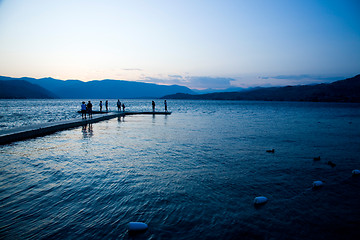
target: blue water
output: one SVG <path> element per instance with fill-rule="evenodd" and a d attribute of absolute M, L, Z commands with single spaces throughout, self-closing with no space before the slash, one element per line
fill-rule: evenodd
<path fill-rule="evenodd" d="M 352 177 L 351 170 L 360 168 L 360 104 L 220 101 L 172 101 L 167 102 L 172 115 L 166 116 L 135 115 L 118 118 L 33 139 L 0 146 L 0 239 L 358 239 L 360 222 L 360 177 Z M 74 112 L 79 108 L 78 100 L 3 100 L 1 104 L 0 122 L 4 129 L 37 123 L 79 118 Z M 135 236 L 128 233 L 126 224 L 131 221 L 142 221 L 149 225 L 149 231 Z M 151 110 L 151 100 L 125 100 L 129 110 Z M 255 196 L 267 196 L 270 202 L 261 207 L 254 207 L 253 200 Z M 314 180 L 324 181 L 324 187 L 314 191 L 311 187 Z M 44 117 L 44 106 L 52 109 Z M 156 107 L 163 109 L 163 104 L 159 99 Z M 327 166 L 328 161 L 334 162 L 336 167 Z M 115 105 L 116 100 L 110 100 L 110 108 Z M 321 156 L 321 161 L 312 161 L 316 156 Z M 275 149 L 275 153 L 267 153 L 267 149 Z M 22 117 L 13 117 L 18 111 Z"/>
<path fill-rule="evenodd" d="M 79 117 L 78 110 L 80 110 L 81 100 L 77 99 L 71 100 L 58 99 L 52 100 L 40 100 L 36 99 L 32 100 L 6 100 L 0 99 L 0 134 L 1 131 L 20 127 L 51 122 L 56 122 L 66 120 L 75 119 Z M 150 105 L 148 104 L 149 100 L 125 100 L 126 110 L 131 111 L 151 111 L 151 100 Z M 109 111 L 117 111 L 116 102 L 117 104 L 117 99 L 109 99 Z M 99 99 L 92 99 L 93 109 L 99 111 Z M 160 104 L 159 108 L 163 109 L 163 104 Z M 104 105 L 103 109 L 105 109 Z"/>

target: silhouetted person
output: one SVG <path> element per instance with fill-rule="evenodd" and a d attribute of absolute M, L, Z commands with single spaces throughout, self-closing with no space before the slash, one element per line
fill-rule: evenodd
<path fill-rule="evenodd" d="M 154 113 L 155 111 L 155 103 L 156 102 L 152 101 L 152 109 Z"/>
<path fill-rule="evenodd" d="M 123 112 L 125 112 L 125 104 L 124 103 L 122 104 Z"/>
<path fill-rule="evenodd" d="M 101 100 L 99 105 L 100 107 L 100 112 L 102 112 L 102 101 Z"/>
<path fill-rule="evenodd" d="M 167 102 L 168 101 L 164 100 L 165 112 L 169 111 L 167 109 Z"/>
<path fill-rule="evenodd" d="M 87 107 L 84 101 L 83 101 L 81 105 L 81 107 L 82 119 L 84 119 L 85 118 L 86 120 L 86 115 Z"/>
<path fill-rule="evenodd" d="M 117 105 L 118 111 L 122 110 L 121 109 L 121 103 L 119 99 L 118 98 Z"/>
<path fill-rule="evenodd" d="M 88 101 L 87 107 L 87 111 L 89 115 L 89 118 L 92 118 L 92 105 L 91 101 Z"/>
<path fill-rule="evenodd" d="M 108 100 L 106 100 L 105 105 L 107 113 L 108 111 Z"/>

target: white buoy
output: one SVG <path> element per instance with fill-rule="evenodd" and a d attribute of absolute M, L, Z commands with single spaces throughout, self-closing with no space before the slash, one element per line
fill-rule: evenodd
<path fill-rule="evenodd" d="M 129 222 L 128 226 L 128 230 L 131 231 L 144 231 L 148 229 L 148 225 L 146 223 L 140 222 Z"/>
<path fill-rule="evenodd" d="M 323 186 L 323 182 L 321 181 L 314 181 L 313 184 L 313 188 L 318 188 Z"/>
<path fill-rule="evenodd" d="M 260 197 L 255 197 L 254 202 L 254 204 L 258 205 L 263 204 L 265 204 L 268 200 L 269 199 L 263 196 L 258 196 Z"/>
<path fill-rule="evenodd" d="M 359 176 L 360 176 L 360 170 L 356 169 L 352 171 L 352 175 L 356 176 L 354 175 Z"/>

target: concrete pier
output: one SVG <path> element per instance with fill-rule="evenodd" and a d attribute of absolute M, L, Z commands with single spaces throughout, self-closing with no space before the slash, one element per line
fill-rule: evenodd
<path fill-rule="evenodd" d="M 80 119 L 76 119 L 58 122 L 51 123 L 47 123 L 35 125 L 22 127 L 14 129 L 6 130 L 0 132 L 0 145 L 9 144 L 9 143 L 23 140 L 37 137 L 51 134 L 60 131 L 81 126 L 106 120 L 118 117 L 121 117 L 129 115 L 138 115 L 142 114 L 153 115 L 170 115 L 172 112 L 109 112 L 109 113 L 97 115 L 93 114 L 93 118 L 82 119 L 80 114 Z"/>

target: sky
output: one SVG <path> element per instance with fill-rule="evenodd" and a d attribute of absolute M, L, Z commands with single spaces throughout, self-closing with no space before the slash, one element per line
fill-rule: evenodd
<path fill-rule="evenodd" d="M 50 77 L 63 80 L 76 79 L 84 81 L 110 79 L 137 81 L 169 85 L 176 84 L 196 89 L 222 89 L 233 87 L 276 86 L 310 84 L 335 81 L 360 74 L 360 4 L 359 0 L 179 0 L 0 0 L 0 75 L 14 77 L 32 77 L 37 78 Z"/>

